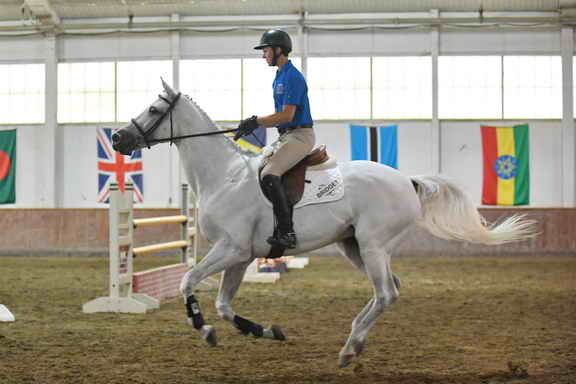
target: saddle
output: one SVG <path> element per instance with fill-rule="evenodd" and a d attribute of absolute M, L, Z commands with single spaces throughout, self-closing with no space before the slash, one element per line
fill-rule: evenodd
<path fill-rule="evenodd" d="M 306 181 L 305 176 L 307 168 L 328 162 L 330 158 L 326 150 L 326 145 L 321 145 L 315 149 L 302 160 L 285 173 L 282 177 L 282 182 L 287 194 L 289 201 L 292 206 L 296 205 L 301 199 L 303 195 Z"/>

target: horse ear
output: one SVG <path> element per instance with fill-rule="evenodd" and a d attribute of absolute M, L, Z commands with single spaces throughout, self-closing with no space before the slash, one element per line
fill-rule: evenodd
<path fill-rule="evenodd" d="M 166 83 L 162 77 L 161 78 L 161 79 L 163 87 L 166 92 L 168 96 L 172 97 L 176 95 L 176 92 Z"/>

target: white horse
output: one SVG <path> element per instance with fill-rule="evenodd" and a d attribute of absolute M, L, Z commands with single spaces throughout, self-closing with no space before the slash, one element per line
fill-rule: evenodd
<path fill-rule="evenodd" d="M 338 163 L 344 183 L 344 195 L 341 200 L 294 209 L 294 227 L 298 236 L 298 246 L 286 254 L 304 253 L 334 243 L 353 264 L 367 275 L 373 285 L 374 295 L 353 321 L 349 338 L 339 354 L 339 366 L 344 367 L 362 352 L 369 331 L 383 311 L 399 297 L 400 281 L 391 271 L 390 258 L 397 244 L 412 226 L 419 225 L 438 237 L 488 245 L 522 240 L 534 235 L 534 223 L 519 216 L 511 216 L 493 228 L 488 226 L 473 204 L 460 189 L 443 178 L 434 176 L 408 177 L 387 166 L 369 161 L 353 161 Z M 113 135 L 114 149 L 124 154 L 160 142 L 175 141 L 191 187 L 199 200 L 200 214 L 199 223 L 204 235 L 213 245 L 208 254 L 183 277 L 180 288 L 185 301 L 189 323 L 199 331 L 203 339 L 211 345 L 217 345 L 214 327 L 205 323 L 194 293 L 196 287 L 203 279 L 223 271 L 216 303 L 217 315 L 231 323 L 243 333 L 271 339 L 284 340 L 283 332 L 276 326 L 265 328 L 236 314 L 231 304 L 243 279 L 247 266 L 256 258 L 267 257 L 270 247 L 266 241 L 274 226 L 272 210 L 260 190 L 257 173 L 262 157 L 248 155 L 222 134 L 209 135 L 214 132 L 222 133 L 204 111 L 190 99 L 182 97 L 163 81 L 164 92 L 150 107 Z"/>

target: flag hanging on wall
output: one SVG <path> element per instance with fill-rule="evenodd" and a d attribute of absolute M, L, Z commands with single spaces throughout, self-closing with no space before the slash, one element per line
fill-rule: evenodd
<path fill-rule="evenodd" d="M 266 128 L 261 127 L 254 130 L 252 134 L 245 136 L 235 142 L 238 145 L 244 149 L 259 153 L 266 144 L 267 137 L 266 134 L 267 131 Z"/>
<path fill-rule="evenodd" d="M 394 168 L 398 169 L 397 158 L 397 125 L 375 127 L 375 126 L 350 125 L 351 149 L 352 160 L 369 160 L 382 163 Z"/>
<path fill-rule="evenodd" d="M 483 150 L 483 184 L 482 203 L 486 205 L 525 205 L 529 204 L 530 181 L 529 176 L 529 132 L 528 125 L 518 125 L 511 127 L 501 127 L 481 126 Z"/>
<path fill-rule="evenodd" d="M 15 191 L 16 169 L 16 130 L 5 130 L 0 132 L 0 204 L 8 204 L 15 203 Z"/>
<path fill-rule="evenodd" d="M 97 127 L 97 134 L 98 160 L 98 195 L 97 202 L 108 203 L 110 183 L 117 182 L 120 190 L 124 192 L 126 182 L 132 181 L 134 188 L 134 202 L 143 202 L 143 172 L 142 155 L 140 150 L 134 152 L 129 156 L 125 156 L 113 150 L 111 141 L 112 129 Z"/>

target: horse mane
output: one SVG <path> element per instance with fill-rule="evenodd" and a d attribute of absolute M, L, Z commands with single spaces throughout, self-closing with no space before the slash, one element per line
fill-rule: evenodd
<path fill-rule="evenodd" d="M 221 130 L 201 107 L 188 95 L 184 95 L 186 100 L 196 109 L 197 109 L 203 119 L 209 123 L 210 127 L 215 129 L 217 130 Z"/>
<path fill-rule="evenodd" d="M 200 106 L 188 95 L 184 95 L 186 100 L 190 103 L 192 107 L 196 109 L 199 113 L 203 120 L 207 122 L 210 127 L 215 130 L 223 130 L 223 128 L 218 126 Z M 229 136 L 225 135 L 227 145 L 230 145 L 237 152 L 241 155 L 247 157 L 257 157 L 261 154 L 243 148 L 236 144 Z"/>

